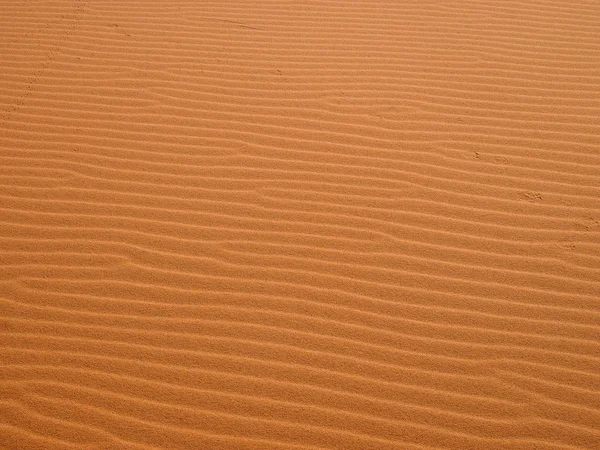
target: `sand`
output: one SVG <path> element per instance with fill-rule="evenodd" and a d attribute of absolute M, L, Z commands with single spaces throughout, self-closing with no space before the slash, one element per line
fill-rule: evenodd
<path fill-rule="evenodd" d="M 0 8 L 0 449 L 600 449 L 600 1 L 554 1 L 433 0 L 295 1 L 4 1 Z"/>

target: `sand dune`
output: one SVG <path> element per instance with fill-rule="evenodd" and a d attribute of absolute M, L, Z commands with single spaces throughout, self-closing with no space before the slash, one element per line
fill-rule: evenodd
<path fill-rule="evenodd" d="M 261 1 L 7 1 L 0 2 L 0 443 L 2 449 L 600 449 L 600 3 L 596 1 Z"/>

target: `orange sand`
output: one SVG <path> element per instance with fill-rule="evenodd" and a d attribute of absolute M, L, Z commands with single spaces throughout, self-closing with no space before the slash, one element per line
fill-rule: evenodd
<path fill-rule="evenodd" d="M 392 0 L 40 1 L 0 1 L 0 447 L 7 449 L 600 449 L 600 1 Z"/>

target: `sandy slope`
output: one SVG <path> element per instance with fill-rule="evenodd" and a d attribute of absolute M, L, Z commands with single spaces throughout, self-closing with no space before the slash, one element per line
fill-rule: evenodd
<path fill-rule="evenodd" d="M 600 448 L 600 3 L 596 1 L 385 0 L 345 1 L 3 1 L 0 11 L 0 447 L 11 449 L 246 449 L 530 449 Z"/>

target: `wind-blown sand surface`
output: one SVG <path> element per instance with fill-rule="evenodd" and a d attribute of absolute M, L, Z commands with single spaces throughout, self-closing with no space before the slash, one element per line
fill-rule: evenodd
<path fill-rule="evenodd" d="M 405 0 L 401 1 L 4 1 L 0 6 L 0 445 L 8 449 L 545 449 L 600 448 L 600 1 Z"/>

